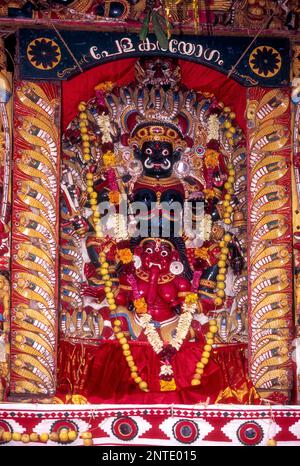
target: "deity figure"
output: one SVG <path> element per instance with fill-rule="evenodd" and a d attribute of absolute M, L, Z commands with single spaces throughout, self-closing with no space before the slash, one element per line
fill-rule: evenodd
<path fill-rule="evenodd" d="M 268 25 L 268 28 L 272 29 L 282 29 L 285 25 L 292 26 L 292 19 L 290 14 L 285 19 L 286 12 L 284 5 L 279 2 L 272 0 L 242 0 L 236 12 L 234 23 L 239 26 L 246 26 L 253 29 L 257 29 L 263 22 L 266 17 L 272 13 L 272 16 Z"/>
<path fill-rule="evenodd" d="M 135 264 L 134 271 L 134 275 L 126 273 L 120 276 L 120 280 L 119 291 L 116 297 L 116 303 L 127 307 L 136 299 L 138 300 L 142 298 L 142 302 L 147 303 L 147 310 L 154 320 L 158 322 L 163 322 L 176 317 L 176 312 L 179 305 L 184 302 L 184 297 L 191 288 L 191 284 L 188 278 L 191 273 L 188 269 L 188 264 L 186 263 L 186 273 L 184 273 L 184 263 L 180 261 L 179 252 L 175 249 L 175 245 L 169 240 L 158 238 L 143 238 L 138 245 L 134 249 L 134 258 Z"/>
<path fill-rule="evenodd" d="M 62 338 L 60 358 L 63 373 L 69 371 L 64 368 L 63 353 L 64 341 L 76 344 L 84 340 L 86 345 L 99 345 L 94 367 L 102 367 L 107 373 L 114 370 L 116 361 L 109 366 L 103 354 L 120 342 L 132 378 L 124 382 L 122 370 L 110 376 L 131 391 L 130 382 L 135 382 L 142 392 L 180 392 L 188 386 L 197 387 L 201 382 L 205 367 L 209 363 L 208 373 L 221 370 L 216 361 L 221 357 L 223 344 L 230 341 L 238 345 L 245 341 L 245 273 L 243 256 L 245 198 L 245 156 L 242 132 L 234 122 L 235 114 L 213 97 L 188 89 L 181 82 L 181 72 L 177 60 L 153 57 L 137 60 L 135 81 L 121 88 L 109 83 L 100 83 L 95 89 L 96 97 L 88 103 L 79 103 L 79 117 L 69 125 L 64 138 L 64 164 L 62 194 L 62 311 L 61 324 Z M 191 351 L 189 383 L 183 374 L 179 361 L 187 351 Z M 107 387 L 100 384 L 95 390 L 106 392 Z M 153 374 L 153 381 L 146 380 L 146 365 L 149 377 Z M 214 360 L 209 360 L 214 347 L 216 351 Z M 137 359 L 144 368 L 139 372 Z M 223 396 L 215 394 L 215 399 L 223 400 Z M 145 359 L 153 361 L 147 365 Z M 223 393 L 220 381 L 219 391 Z"/>

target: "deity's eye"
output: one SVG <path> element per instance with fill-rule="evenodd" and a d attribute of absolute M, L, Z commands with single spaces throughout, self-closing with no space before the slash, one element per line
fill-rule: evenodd
<path fill-rule="evenodd" d="M 161 256 L 164 257 L 168 256 L 168 252 L 165 250 L 164 249 L 161 253 Z"/>
<path fill-rule="evenodd" d="M 168 64 L 164 63 L 162 66 L 163 71 L 164 70 L 167 70 L 169 68 Z"/>
<path fill-rule="evenodd" d="M 147 247 L 149 248 L 146 248 L 145 252 L 149 254 L 152 254 L 153 253 L 153 249 L 151 247 Z"/>
<path fill-rule="evenodd" d="M 147 148 L 145 151 L 146 154 L 148 155 L 152 155 L 152 153 L 153 153 L 151 148 Z"/>
<path fill-rule="evenodd" d="M 162 154 L 164 156 L 168 156 L 169 154 L 169 150 L 167 149 L 163 149 Z"/>

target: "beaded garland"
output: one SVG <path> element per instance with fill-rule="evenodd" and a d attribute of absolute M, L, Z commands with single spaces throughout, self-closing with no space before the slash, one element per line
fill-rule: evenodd
<path fill-rule="evenodd" d="M 121 322 L 117 318 L 114 322 L 113 330 L 115 335 L 122 347 L 123 353 L 131 372 L 131 376 L 138 385 L 141 390 L 148 391 L 148 386 L 146 382 L 142 380 L 138 373 L 138 369 L 133 359 L 127 339 L 121 329 Z M 99 271 L 104 282 L 104 289 L 108 305 L 110 311 L 115 311 L 117 308 L 112 290 L 112 282 L 109 275 L 109 266 L 104 252 L 100 252 L 99 257 L 100 267 Z M 89 197 L 91 208 L 93 212 L 93 219 L 95 227 L 96 237 L 101 239 L 102 235 L 100 220 L 100 214 L 97 210 L 97 194 L 93 188 L 93 173 L 87 172 L 86 176 L 87 190 Z M 80 112 L 79 116 L 80 120 L 80 127 L 83 146 L 83 158 L 85 162 L 89 162 L 91 160 L 90 147 L 90 142 L 87 129 L 87 123 L 86 104 L 81 102 L 78 108 Z M 110 159 L 111 162 L 112 157 Z"/>
<path fill-rule="evenodd" d="M 133 358 L 128 341 L 121 328 L 121 320 L 115 319 L 113 323 L 113 331 L 121 346 L 126 360 L 131 373 L 132 378 L 142 391 L 149 391 L 147 382 L 143 380 L 139 374 L 137 366 Z M 221 252 L 218 264 L 219 270 L 217 277 L 215 305 L 218 306 L 222 304 L 225 294 L 226 263 L 229 250 L 227 246 L 231 239 L 231 235 L 227 232 L 219 244 Z M 208 364 L 214 341 L 214 336 L 218 330 L 216 321 L 212 318 L 209 322 L 209 330 L 205 337 L 206 340 L 200 360 L 196 365 L 196 369 L 191 382 L 192 386 L 200 385 L 205 366 Z M 114 312 L 117 308 L 112 290 L 112 282 L 110 278 L 108 269 L 109 265 L 104 252 L 100 252 L 99 257 L 100 267 L 99 271 L 104 282 L 104 289 L 108 305 L 110 311 Z M 92 214 L 93 221 L 95 228 L 96 237 L 99 238 L 103 237 L 100 221 L 100 214 L 97 210 L 97 193 L 93 188 L 93 173 L 87 170 L 86 177 L 86 182 Z M 78 107 L 79 111 L 80 127 L 83 150 L 83 159 L 87 164 L 91 159 L 90 138 L 88 132 L 86 106 L 86 102 L 81 102 Z M 233 209 L 230 204 L 233 192 L 234 178 L 235 172 L 232 163 L 228 164 L 229 176 L 224 186 L 227 191 L 223 203 L 224 211 L 223 220 L 226 225 L 231 224 L 231 216 Z M 189 294 L 184 304 L 185 310 L 184 314 L 189 315 L 192 319 L 193 311 L 195 311 L 192 297 L 193 293 Z M 227 130 L 226 135 L 231 143 L 234 128 L 229 121 L 224 123 L 225 129 L 227 124 Z M 148 319 L 147 309 L 143 314 L 146 330 L 151 326 L 151 317 Z M 105 166 L 111 166 L 114 161 L 114 154 L 112 153 L 105 158 Z M 177 344 L 173 346 L 177 351 L 181 345 Z M 173 369 L 168 367 L 168 374 Z M 188 301 L 192 309 L 188 309 Z M 147 337 L 152 333 L 147 331 Z M 161 372 L 166 372 L 163 366 Z M 115 198 L 110 200 L 115 203 Z M 231 119 L 235 115 L 230 115 Z M 159 354 L 160 350 L 155 352 Z"/>
<path fill-rule="evenodd" d="M 48 441 L 68 445 L 78 439 L 78 437 L 82 439 L 84 446 L 93 446 L 93 439 L 91 431 L 85 431 L 80 433 L 75 430 L 72 430 L 68 428 L 60 428 L 59 431 L 45 432 L 38 434 L 37 432 L 23 433 L 16 431 L 11 432 L 9 431 L 5 431 L 0 427 L 0 444 L 3 442 L 8 443 L 12 441 L 18 442 L 22 442 L 23 444 L 34 443 L 36 444 L 38 442 L 42 444 L 48 443 Z"/>

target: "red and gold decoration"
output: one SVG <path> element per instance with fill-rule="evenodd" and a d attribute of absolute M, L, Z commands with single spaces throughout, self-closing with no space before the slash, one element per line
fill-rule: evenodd
<path fill-rule="evenodd" d="M 220 441 L 224 444 L 273 446 L 300 441 L 297 429 L 297 411 L 281 407 L 299 398 L 300 235 L 300 129 L 300 50 L 296 38 L 300 15 L 297 1 L 249 0 L 226 1 L 170 0 L 3 0 L 0 9 L 0 158 L 0 400 L 46 403 L 26 412 L 12 404 L 0 413 L 0 445 L 49 445 L 152 444 L 154 436 L 158 444 L 199 445 Z M 223 404 L 239 404 L 239 410 L 223 410 Z M 242 405 L 260 405 L 255 411 Z M 156 406 L 162 406 L 159 420 Z M 92 408 L 105 404 L 106 410 Z"/>
<path fill-rule="evenodd" d="M 300 164 L 300 82 L 300 48 L 299 44 L 294 44 L 293 51 L 293 59 L 291 71 L 292 92 L 291 96 L 292 104 L 292 124 L 293 132 L 292 136 L 293 146 L 293 160 L 292 185 L 293 231 L 293 243 L 294 281 L 294 297 L 296 336 L 294 353 L 296 365 L 296 375 L 297 399 L 299 402 L 300 394 L 299 388 L 300 386 L 300 359 L 299 346 L 300 298 L 300 284 L 299 280 L 300 262 L 300 258 L 299 254 L 300 244 L 299 228 L 300 224 L 300 174 L 299 170 Z"/>
<path fill-rule="evenodd" d="M 172 30 L 180 25 L 184 31 L 198 33 L 202 31 L 209 33 L 213 30 L 230 31 L 235 27 L 238 31 L 249 30 L 254 31 L 264 29 L 274 31 L 296 31 L 299 27 L 299 6 L 296 0 L 290 0 L 286 2 L 279 2 L 275 0 L 238 0 L 234 2 L 230 0 L 210 0 L 209 3 L 198 0 L 141 0 L 134 2 L 127 0 L 119 0 L 115 1 L 109 0 L 52 0 L 50 12 L 46 0 L 35 0 L 34 5 L 24 0 L 3 0 L 0 6 L 0 17 L 9 21 L 13 18 L 29 20 L 49 20 L 49 18 L 54 22 L 73 20 L 102 25 L 135 27 L 143 33 L 145 27 L 150 27 L 158 33 L 158 37 L 162 34 L 168 36 Z"/>
<path fill-rule="evenodd" d="M 1 175 L 0 190 L 1 195 L 0 200 L 0 401 L 7 396 L 9 384 L 10 324 L 10 250 L 11 228 L 11 167 L 12 145 L 12 74 L 6 71 L 7 66 L 3 39 L 0 39 L 0 171 Z"/>
<path fill-rule="evenodd" d="M 247 108 L 249 132 L 250 176 L 250 200 L 249 204 L 250 226 L 250 242 L 249 246 L 250 256 L 249 270 L 250 284 L 250 302 L 249 327 L 251 339 L 250 364 L 251 379 L 263 397 L 280 403 L 287 402 L 292 381 L 291 341 L 293 320 L 292 313 L 292 273 L 291 224 L 289 220 L 291 208 L 290 142 L 289 93 L 285 90 L 251 90 Z"/>
<path fill-rule="evenodd" d="M 11 340 L 11 374 L 10 393 L 19 396 L 30 394 L 47 396 L 55 393 L 56 346 L 57 338 L 56 332 L 58 293 L 58 219 L 59 155 L 58 99 L 59 91 L 56 85 L 44 83 L 33 83 L 18 81 L 15 88 L 15 122 L 13 191 L 12 242 L 12 292 L 11 301 L 12 317 Z"/>

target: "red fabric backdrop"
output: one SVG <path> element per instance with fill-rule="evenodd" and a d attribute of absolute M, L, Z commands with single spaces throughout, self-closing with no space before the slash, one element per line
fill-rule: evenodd
<path fill-rule="evenodd" d="M 68 81 L 64 81 L 62 85 L 62 108 L 63 130 L 65 130 L 70 121 L 76 116 L 78 104 L 81 100 L 86 101 L 94 96 L 94 87 L 101 82 L 106 81 L 111 81 L 120 85 L 125 85 L 134 80 L 134 64 L 137 59 L 123 59 L 93 68 L 75 77 Z M 219 101 L 223 101 L 225 105 L 230 106 L 237 116 L 237 121 L 243 130 L 245 130 L 245 121 L 244 117 L 246 105 L 246 88 L 221 73 L 201 65 L 183 60 L 179 60 L 182 72 L 182 81 L 187 87 L 215 94 Z"/>

